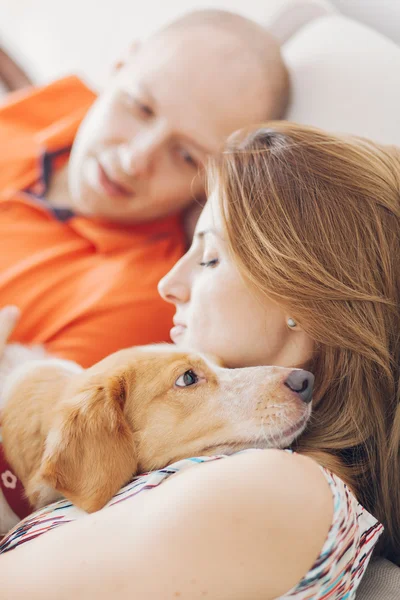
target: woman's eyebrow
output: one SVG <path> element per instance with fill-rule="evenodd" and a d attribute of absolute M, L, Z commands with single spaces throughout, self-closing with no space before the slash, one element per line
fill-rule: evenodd
<path fill-rule="evenodd" d="M 208 235 L 213 235 L 223 241 L 225 241 L 224 240 L 221 234 L 217 231 L 214 229 L 210 228 L 208 229 L 202 230 L 198 232 L 196 232 L 194 237 L 198 239 L 202 240 Z"/>
<path fill-rule="evenodd" d="M 206 229 L 195 233 L 195 237 L 199 239 L 204 239 L 206 235 L 211 234 L 216 235 L 216 234 L 215 230 L 211 229 Z"/>

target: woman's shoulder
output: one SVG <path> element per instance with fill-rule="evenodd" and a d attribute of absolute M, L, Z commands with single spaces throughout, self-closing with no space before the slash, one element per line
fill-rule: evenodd
<path fill-rule="evenodd" d="M 189 469 L 176 476 L 176 485 L 181 478 L 181 490 L 185 490 L 187 515 L 182 517 L 188 523 L 199 514 L 198 502 L 201 502 L 201 513 L 205 528 L 213 527 L 215 535 L 226 538 L 229 530 L 229 545 L 240 545 L 252 563 L 252 578 L 257 573 L 268 572 L 268 580 L 265 585 L 272 597 L 278 597 L 298 583 L 316 561 L 323 547 L 332 523 L 334 509 L 330 487 L 319 466 L 313 459 L 281 450 L 268 449 L 244 451 L 231 456 L 226 460 L 210 461 L 195 469 Z M 173 485 L 173 478 L 158 491 L 167 493 L 168 484 Z M 260 560 L 259 571 L 255 568 Z"/>
<path fill-rule="evenodd" d="M 225 458 L 230 460 L 209 460 L 203 463 L 204 474 L 207 467 L 207 474 L 203 475 L 212 479 L 217 486 L 219 481 L 225 483 L 224 478 L 232 476 L 259 493 L 267 493 L 270 502 L 273 498 L 280 499 L 282 495 L 287 495 L 288 490 L 296 490 L 296 500 L 308 499 L 313 496 L 316 502 L 320 496 L 322 501 L 332 508 L 332 495 L 329 491 L 330 486 L 328 477 L 324 475 L 324 470 L 314 459 L 289 450 L 273 449 L 252 449 L 242 451 Z"/>
<path fill-rule="evenodd" d="M 357 588 L 379 537 L 383 529 L 382 525 L 362 507 L 347 485 L 340 477 L 320 465 L 312 458 L 289 451 L 269 449 L 263 450 L 245 451 L 232 456 L 227 460 L 210 462 L 196 473 L 192 470 L 190 485 L 192 492 L 207 489 L 206 509 L 215 514 L 215 508 L 219 502 L 234 514 L 243 513 L 247 526 L 257 532 L 261 552 L 273 567 L 272 572 L 277 574 L 277 598 L 284 593 L 286 598 L 320 597 L 335 584 L 335 593 L 331 598 L 341 598 Z M 189 472 L 186 483 L 189 484 Z"/>
<path fill-rule="evenodd" d="M 296 520 L 303 507 L 306 514 L 311 501 L 315 510 L 321 510 L 320 514 L 325 514 L 327 521 L 331 522 L 333 507 L 331 485 L 336 479 L 329 471 L 325 473 L 318 463 L 313 459 L 288 450 L 272 449 L 252 449 L 239 452 L 230 456 L 205 458 L 201 460 L 200 469 L 187 469 L 188 461 L 181 461 L 182 467 L 170 478 L 170 482 L 178 476 L 185 476 L 188 488 L 197 489 L 205 487 L 208 493 L 223 493 L 234 485 L 237 495 L 262 498 L 272 510 L 274 504 L 277 511 L 284 512 L 292 507 L 296 509 L 292 515 L 286 514 Z M 229 460 L 217 460 L 222 457 Z M 303 516 L 298 519 L 304 521 Z"/>

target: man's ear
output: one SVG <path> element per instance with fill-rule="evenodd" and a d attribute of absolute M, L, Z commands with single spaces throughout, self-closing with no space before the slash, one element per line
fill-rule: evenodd
<path fill-rule="evenodd" d="M 120 58 L 114 65 L 114 71 L 118 71 L 128 62 L 130 58 L 136 54 L 141 45 L 142 44 L 138 41 L 134 41 L 130 46 L 128 50 L 124 52 Z"/>
<path fill-rule="evenodd" d="M 103 507 L 137 471 L 137 458 L 132 429 L 126 419 L 124 412 L 127 390 L 127 384 L 123 376 L 114 375 L 108 377 L 103 384 L 92 383 L 74 397 L 62 402 L 53 427 L 48 434 L 45 450 L 40 469 L 26 490 L 28 498 L 32 503 L 37 505 L 41 496 L 45 496 L 49 487 L 57 491 L 62 495 L 87 512 L 93 512 Z"/>

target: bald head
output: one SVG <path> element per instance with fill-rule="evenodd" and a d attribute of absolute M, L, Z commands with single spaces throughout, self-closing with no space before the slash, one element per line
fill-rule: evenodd
<path fill-rule="evenodd" d="M 196 199 L 204 199 L 204 169 L 210 155 L 220 152 L 228 136 L 239 129 L 282 116 L 287 98 L 287 74 L 281 59 L 278 44 L 262 27 L 240 16 L 220 11 L 200 11 L 184 16 L 140 44 L 136 44 L 117 70 L 104 91 L 91 108 L 79 129 L 69 163 L 69 185 L 73 208 L 82 213 L 125 223 L 152 220 L 184 210 Z M 122 188 L 124 202 L 114 200 Z"/>
<path fill-rule="evenodd" d="M 265 113 L 262 120 L 283 118 L 289 101 L 290 85 L 288 72 L 282 58 L 280 46 L 274 36 L 258 23 L 238 14 L 222 10 L 198 10 L 186 14 L 166 26 L 155 35 L 161 35 L 181 31 L 192 32 L 197 31 L 197 37 L 204 38 L 205 45 L 212 39 L 220 38 L 221 46 L 225 46 L 225 57 L 241 64 L 244 70 L 250 69 L 250 73 L 262 79 L 265 104 Z"/>

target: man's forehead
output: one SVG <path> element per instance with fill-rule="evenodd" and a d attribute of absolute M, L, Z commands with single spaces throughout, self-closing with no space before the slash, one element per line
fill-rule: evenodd
<path fill-rule="evenodd" d="M 180 28 L 165 32 L 151 38 L 144 43 L 141 49 L 146 67 L 154 73 L 165 73 L 177 80 L 187 77 L 187 84 L 196 81 L 217 85 L 228 84 L 237 91 L 242 90 L 244 84 L 260 87 L 260 65 L 256 59 L 254 53 L 243 44 L 243 40 L 226 32 L 217 31 L 211 27 L 204 26 L 197 28 L 192 27 L 188 30 Z M 208 89 L 208 93 L 213 91 Z"/>
<path fill-rule="evenodd" d="M 263 120 L 265 112 L 263 86 L 259 76 L 259 70 L 236 60 L 228 60 L 229 48 L 224 53 L 219 44 L 208 43 L 206 48 L 201 48 L 194 38 L 190 41 L 179 32 L 180 37 L 168 41 L 168 36 L 161 36 L 148 41 L 139 53 L 137 60 L 132 63 L 132 80 L 137 79 L 137 87 L 146 93 L 149 99 L 154 102 L 157 113 L 166 117 L 182 133 L 196 141 L 209 152 L 218 152 L 226 137 L 236 129 Z"/>

